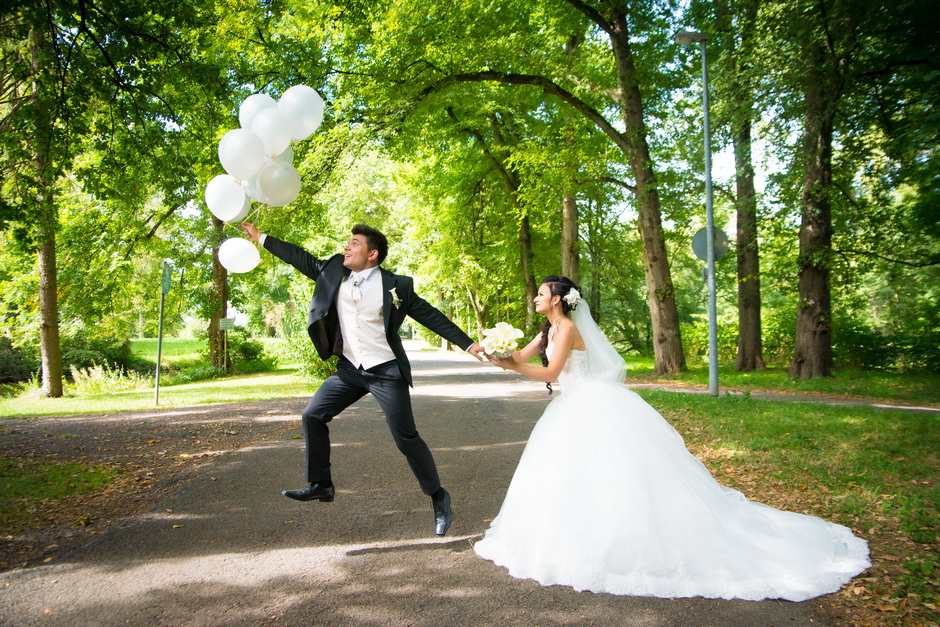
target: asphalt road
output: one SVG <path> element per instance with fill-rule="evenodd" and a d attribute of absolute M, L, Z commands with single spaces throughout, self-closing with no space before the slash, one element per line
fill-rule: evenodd
<path fill-rule="evenodd" d="M 505 570 L 476 556 L 471 547 L 497 512 L 527 437 L 549 399 L 542 384 L 526 381 L 459 353 L 411 352 L 415 376 L 413 398 L 419 429 L 434 452 L 444 484 L 452 494 L 455 521 L 446 538 L 434 536 L 432 507 L 393 444 L 376 403 L 368 396 L 332 422 L 335 503 L 297 503 L 281 496 L 280 490 L 303 486 L 303 441 L 287 436 L 214 458 L 155 509 L 114 527 L 84 547 L 47 564 L 0 573 L 0 625 L 58 625 L 79 626 L 140 625 L 206 626 L 237 625 L 463 625 L 578 625 L 697 626 L 824 625 L 817 602 L 743 601 L 638 598 L 589 593 L 509 577 Z M 295 424 L 294 435 L 300 435 L 298 415 L 306 400 L 298 400 L 258 414 L 251 419 Z"/>

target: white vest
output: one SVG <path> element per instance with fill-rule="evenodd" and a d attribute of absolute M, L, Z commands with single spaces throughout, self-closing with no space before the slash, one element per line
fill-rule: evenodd
<path fill-rule="evenodd" d="M 354 297 L 353 274 L 342 281 L 336 299 L 337 310 L 343 341 L 343 354 L 353 365 L 366 369 L 396 359 L 388 343 L 384 326 L 383 307 L 382 276 L 377 266 L 358 273 L 361 279 L 358 289 L 362 295 L 357 301 Z"/>

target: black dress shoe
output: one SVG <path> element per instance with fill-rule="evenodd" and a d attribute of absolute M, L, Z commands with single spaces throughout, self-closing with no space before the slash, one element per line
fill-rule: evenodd
<path fill-rule="evenodd" d="M 451 498 L 448 492 L 442 488 L 444 495 L 442 500 L 432 501 L 435 515 L 435 527 L 436 535 L 441 536 L 445 535 L 451 525 L 453 517 L 451 506 Z"/>
<path fill-rule="evenodd" d="M 333 485 L 319 482 L 317 483 L 311 483 L 299 490 L 288 490 L 282 491 L 283 495 L 289 498 L 300 501 L 305 501 L 318 500 L 322 502 L 333 502 L 335 494 L 335 489 Z"/>

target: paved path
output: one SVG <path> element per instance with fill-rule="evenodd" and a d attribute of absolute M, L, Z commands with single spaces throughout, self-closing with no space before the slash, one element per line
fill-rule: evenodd
<path fill-rule="evenodd" d="M 391 440 L 375 401 L 367 397 L 334 421 L 334 477 L 338 491 L 335 503 L 297 503 L 281 497 L 280 489 L 302 486 L 303 442 L 287 436 L 215 458 L 157 508 L 109 530 L 87 546 L 45 565 L 0 573 L 0 625 L 106 626 L 111 625 L 414 625 L 418 626 L 529 625 L 743 626 L 824 624 L 815 601 L 802 603 L 640 598 L 578 592 L 509 577 L 505 570 L 477 557 L 471 548 L 499 507 L 530 430 L 549 400 L 543 386 L 474 362 L 468 355 L 412 352 L 416 387 L 413 398 L 420 431 L 434 450 L 445 486 L 452 492 L 456 521 L 446 538 L 434 537 L 431 508 Z M 306 401 L 298 398 L 273 410 L 258 402 L 256 420 L 294 420 Z M 187 419 L 176 410 L 174 419 Z"/>

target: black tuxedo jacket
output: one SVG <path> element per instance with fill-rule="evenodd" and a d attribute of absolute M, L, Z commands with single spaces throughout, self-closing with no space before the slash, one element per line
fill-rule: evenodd
<path fill-rule="evenodd" d="M 343 342 L 336 305 L 336 295 L 343 280 L 351 271 L 343 265 L 344 255 L 337 254 L 325 260 L 318 258 L 299 247 L 266 234 L 264 244 L 266 249 L 316 282 L 308 314 L 308 332 L 320 357 L 325 360 L 334 354 L 342 356 Z M 415 294 L 412 278 L 395 274 L 380 267 L 382 283 L 384 323 L 387 341 L 397 360 L 401 372 L 407 384 L 412 385 L 411 368 L 398 333 L 406 315 L 465 350 L 473 344 L 473 340 L 455 324 L 437 309 Z M 393 303 L 392 288 L 400 304 Z"/>

